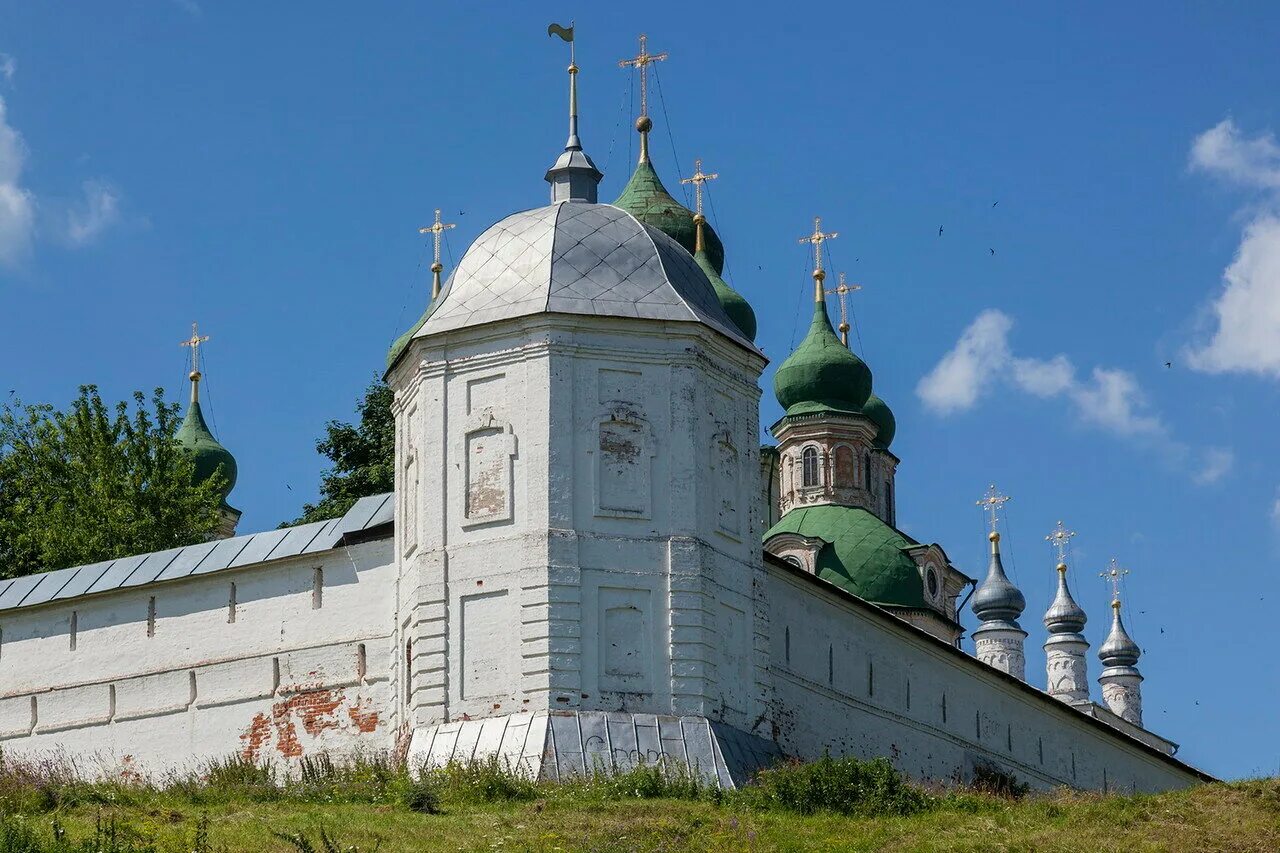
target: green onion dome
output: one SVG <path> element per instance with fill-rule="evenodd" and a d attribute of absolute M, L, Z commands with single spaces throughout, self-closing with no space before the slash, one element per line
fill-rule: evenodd
<path fill-rule="evenodd" d="M 697 213 L 694 219 L 697 230 L 696 235 L 696 250 L 694 254 L 695 261 L 711 283 L 717 298 L 725 313 L 746 338 L 754 343 L 757 330 L 757 323 L 754 311 L 745 298 L 722 279 L 712 264 L 705 248 L 706 233 L 710 230 L 704 216 Z"/>
<path fill-rule="evenodd" d="M 672 197 L 663 185 L 646 154 L 642 157 L 629 181 L 613 205 L 628 212 L 641 222 L 662 231 L 681 245 L 691 254 L 696 253 L 696 230 L 693 212 Z M 705 227 L 706 251 L 710 264 L 718 275 L 723 274 L 724 250 L 722 242 L 708 223 Z"/>
<path fill-rule="evenodd" d="M 876 425 L 877 433 L 874 443 L 875 448 L 887 450 L 892 442 L 896 432 L 896 421 L 892 412 L 885 402 L 873 392 L 862 407 L 862 413 Z"/>
<path fill-rule="evenodd" d="M 872 375 L 867 365 L 840 342 L 832 328 L 823 298 L 816 298 L 812 322 L 805 338 L 796 349 L 778 368 L 774 377 L 775 395 L 789 416 L 822 411 L 833 411 L 854 414 L 861 412 L 871 393 Z M 816 286 L 821 293 L 821 278 Z"/>
<path fill-rule="evenodd" d="M 198 400 L 192 400 L 183 421 L 175 435 L 175 442 L 192 454 L 195 465 L 195 478 L 197 483 L 204 483 L 220 470 L 225 480 L 220 496 L 223 504 L 234 487 L 237 477 L 237 463 L 231 453 L 216 440 L 209 430 L 202 413 Z"/>

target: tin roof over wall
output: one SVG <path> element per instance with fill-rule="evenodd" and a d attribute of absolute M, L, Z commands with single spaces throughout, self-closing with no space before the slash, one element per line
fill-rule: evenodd
<path fill-rule="evenodd" d="M 387 493 L 361 499 L 340 518 L 208 542 L 0 581 L 0 611 L 64 600 L 120 589 L 171 580 L 329 550 L 351 541 L 375 538 L 377 529 L 391 524 L 394 508 L 393 493 Z"/>

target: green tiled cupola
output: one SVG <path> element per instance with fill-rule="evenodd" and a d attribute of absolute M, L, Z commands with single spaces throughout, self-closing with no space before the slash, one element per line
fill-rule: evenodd
<path fill-rule="evenodd" d="M 839 341 L 833 329 L 828 315 L 822 290 L 822 279 L 815 274 L 816 286 L 813 318 L 807 334 L 795 351 L 778 367 L 774 377 L 774 388 L 777 399 L 789 416 L 827 411 L 855 414 L 860 413 L 871 395 L 872 375 L 867 365 Z"/>

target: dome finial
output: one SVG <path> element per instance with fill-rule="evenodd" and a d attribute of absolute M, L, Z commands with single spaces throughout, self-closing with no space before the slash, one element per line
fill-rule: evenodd
<path fill-rule="evenodd" d="M 202 336 L 198 334 L 198 323 L 192 322 L 192 337 L 179 343 L 191 348 L 191 370 L 189 374 L 189 378 L 192 384 L 190 401 L 194 404 L 198 402 L 198 387 L 201 379 L 199 349 L 200 345 L 210 339 L 208 335 Z"/>
<path fill-rule="evenodd" d="M 695 214 L 693 218 L 695 229 L 694 259 L 712 285 L 721 306 L 737 328 L 750 340 L 754 341 L 758 329 L 754 312 L 747 300 L 730 286 L 720 275 L 711 259 L 707 246 L 706 232 L 708 227 L 703 212 L 703 191 L 706 183 L 719 177 L 718 173 L 704 173 L 702 166 L 702 161 L 699 157 L 695 162 L 694 174 L 689 178 L 680 180 L 682 184 L 693 184 L 695 188 Z"/>
<path fill-rule="evenodd" d="M 1000 493 L 994 484 L 990 484 L 983 498 L 976 503 L 989 515 L 988 522 L 991 529 L 988 538 L 992 544 L 992 554 L 998 554 L 1000 535 L 997 529 L 1000 513 L 1004 504 L 1011 500 L 1011 497 Z"/>
<path fill-rule="evenodd" d="M 811 243 L 814 248 L 814 270 L 812 274 L 815 281 L 815 302 L 823 302 L 825 298 L 825 292 L 822 284 L 825 278 L 825 273 L 822 262 L 822 244 L 827 240 L 834 239 L 840 236 L 838 232 L 822 233 L 821 228 L 821 217 L 814 216 L 814 232 L 807 236 L 799 238 L 799 243 Z"/>
<path fill-rule="evenodd" d="M 579 71 L 575 59 L 574 22 L 567 27 L 552 22 L 548 27 L 548 36 L 556 35 L 570 44 L 570 63 L 567 69 L 570 83 L 569 114 L 569 135 L 563 152 L 544 177 L 551 185 L 551 199 L 553 203 L 561 201 L 583 201 L 591 203 L 597 203 L 597 187 L 603 176 L 591 159 L 583 150 L 578 134 L 577 89 L 577 76 Z"/>
<path fill-rule="evenodd" d="M 433 301 L 438 297 L 441 289 L 441 273 L 443 269 L 441 261 L 440 245 L 443 232 L 456 227 L 456 223 L 442 223 L 440 209 L 434 209 L 434 223 L 430 226 L 420 228 L 419 233 L 424 235 L 430 233 L 433 239 L 433 262 L 431 269 L 433 275 L 432 292 L 431 297 Z"/>
<path fill-rule="evenodd" d="M 1111 606 L 1118 611 L 1121 603 L 1120 598 L 1120 586 L 1122 578 L 1130 573 L 1128 569 L 1120 567 L 1116 558 L 1112 557 L 1110 561 L 1108 569 L 1098 575 L 1110 583 L 1112 590 L 1112 602 Z"/>
<path fill-rule="evenodd" d="M 648 134 L 652 127 L 652 120 L 648 117 L 647 102 L 647 67 L 651 64 L 666 60 L 670 55 L 666 52 L 650 55 L 647 50 L 647 35 L 642 32 L 639 36 L 639 51 L 636 57 L 619 60 L 619 66 L 623 68 L 635 67 L 640 73 L 640 89 L 641 101 L 640 114 L 634 125 L 641 136 L 639 163 L 648 163 Z"/>
<path fill-rule="evenodd" d="M 695 172 L 690 178 L 681 180 L 681 184 L 693 184 L 695 188 L 695 213 L 694 220 L 696 232 L 695 243 L 695 252 L 705 252 L 704 230 L 705 218 L 703 214 L 703 188 L 706 182 L 719 178 L 718 173 L 705 174 L 702 170 L 702 160 L 698 157 L 695 161 Z"/>
<path fill-rule="evenodd" d="M 838 286 L 832 290 L 826 291 L 827 294 L 836 294 L 839 300 L 841 321 L 838 327 L 842 343 L 848 348 L 849 344 L 848 333 L 850 328 L 847 301 L 848 294 L 862 289 L 862 285 L 856 284 L 847 284 L 846 279 L 846 273 L 840 272 Z"/>

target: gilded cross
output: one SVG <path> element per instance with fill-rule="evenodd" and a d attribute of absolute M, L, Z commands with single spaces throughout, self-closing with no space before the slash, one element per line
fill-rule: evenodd
<path fill-rule="evenodd" d="M 456 224 L 441 222 L 441 209 L 435 209 L 434 214 L 434 222 L 431 226 L 425 227 L 419 229 L 420 234 L 432 234 L 434 245 L 434 265 L 440 265 L 440 245 L 441 237 L 444 231 L 450 229 L 455 228 Z"/>
<path fill-rule="evenodd" d="M 699 158 L 695 160 L 695 172 L 690 178 L 681 180 L 681 184 L 693 184 L 695 187 L 695 214 L 702 215 L 703 191 L 703 187 L 706 182 L 718 178 L 718 173 L 705 174 L 702 170 L 702 160 Z"/>
<path fill-rule="evenodd" d="M 839 275 L 839 281 L 837 287 L 831 290 L 825 291 L 826 294 L 835 294 L 839 296 L 840 313 L 841 321 L 839 327 L 842 343 L 848 348 L 848 333 L 849 329 L 847 300 L 848 294 L 863 289 L 860 284 L 847 284 L 846 279 L 846 274 L 842 271 Z"/>
<path fill-rule="evenodd" d="M 1113 557 L 1110 561 L 1108 570 L 1103 572 L 1099 573 L 1100 577 L 1110 582 L 1112 588 L 1113 598 L 1112 606 L 1117 606 L 1120 601 L 1120 584 L 1123 576 L 1128 575 L 1131 571 L 1120 567 L 1117 560 Z"/>
<path fill-rule="evenodd" d="M 1060 519 L 1055 528 L 1045 538 L 1049 541 L 1056 552 L 1059 564 L 1065 564 L 1066 551 L 1068 547 L 1070 539 L 1076 535 L 1076 532 L 1066 528 Z"/>
<path fill-rule="evenodd" d="M 192 356 L 192 371 L 196 373 L 199 369 L 199 348 L 201 344 L 208 341 L 210 337 L 206 335 L 201 337 L 198 333 L 198 328 L 197 324 L 193 322 L 192 327 L 192 337 L 179 343 L 180 345 L 190 347 Z"/>
<path fill-rule="evenodd" d="M 619 60 L 619 66 L 624 68 L 633 67 L 640 70 L 641 117 L 647 116 L 647 65 L 666 60 L 670 54 L 666 52 L 651 55 L 647 51 L 647 36 L 642 33 L 639 37 L 639 52 L 637 56 L 629 59 Z"/>
<path fill-rule="evenodd" d="M 989 514 L 988 522 L 993 533 L 997 532 L 997 526 L 1001 509 L 1011 498 L 998 492 L 995 485 L 991 484 L 982 499 L 977 501 L 977 505 L 983 508 L 983 511 Z"/>
<path fill-rule="evenodd" d="M 821 247 L 823 242 L 830 239 L 834 239 L 838 237 L 838 232 L 823 233 L 821 230 L 821 217 L 814 217 L 814 230 L 812 234 L 798 239 L 800 243 L 810 243 L 814 246 L 815 268 L 815 273 L 822 271 L 822 266 Z"/>

